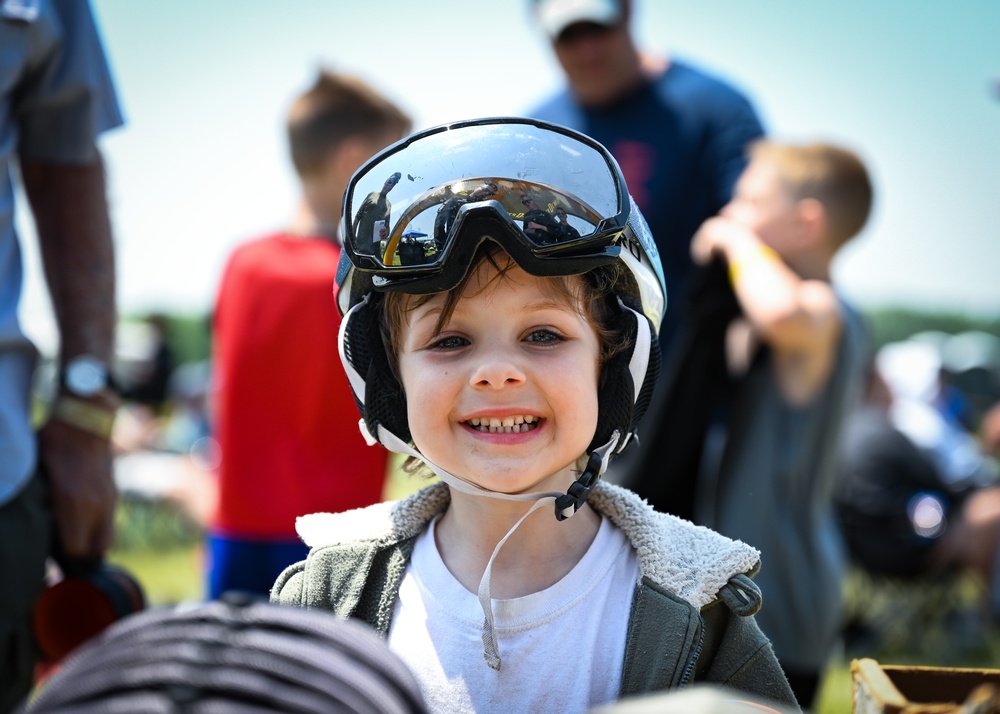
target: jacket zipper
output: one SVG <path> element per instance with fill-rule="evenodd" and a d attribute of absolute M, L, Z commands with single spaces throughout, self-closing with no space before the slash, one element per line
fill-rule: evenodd
<path fill-rule="evenodd" d="M 698 634 L 698 641 L 696 646 L 684 669 L 678 686 L 683 686 L 687 684 L 693 669 L 702 651 L 704 639 L 704 627 L 699 625 Z"/>

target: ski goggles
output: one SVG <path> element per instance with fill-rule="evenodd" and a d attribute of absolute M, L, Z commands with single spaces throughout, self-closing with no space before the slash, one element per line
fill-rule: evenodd
<path fill-rule="evenodd" d="M 404 289 L 412 294 L 450 290 L 462 280 L 481 242 L 490 239 L 497 243 L 527 272 L 541 276 L 578 274 L 618 259 L 623 249 L 647 259 L 662 283 L 662 269 L 647 227 L 630 199 L 620 168 L 607 150 L 589 137 L 565 128 L 526 118 L 491 118 L 459 122 L 419 132 L 377 154 L 352 177 L 345 194 L 342 235 L 347 256 L 355 269 L 368 275 L 377 290 Z"/>

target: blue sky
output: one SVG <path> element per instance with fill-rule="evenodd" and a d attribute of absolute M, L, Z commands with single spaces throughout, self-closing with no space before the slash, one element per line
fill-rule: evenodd
<path fill-rule="evenodd" d="M 118 249 L 120 305 L 127 312 L 156 308 L 187 311 L 209 310 L 224 259 L 236 243 L 286 224 L 297 200 L 297 187 L 285 153 L 282 122 L 291 98 L 310 83 L 318 67 L 327 66 L 360 75 L 402 105 L 420 128 L 459 118 L 520 113 L 560 85 L 562 77 L 545 38 L 531 22 L 528 0 L 468 4 L 452 0 L 368 0 L 350 3 L 332 0 L 178 0 L 174 2 L 91 0 L 116 79 L 127 124 L 101 140 L 110 172 L 110 199 Z M 947 4 L 925 0 L 842 0 L 836 4 L 795 0 L 635 0 L 634 30 L 644 49 L 692 61 L 730 80 L 751 96 L 771 133 L 780 139 L 831 139 L 856 149 L 869 163 L 877 188 L 876 208 L 867 230 L 837 258 L 835 278 L 847 295 L 864 306 L 892 304 L 996 316 L 1000 307 L 1000 1 L 962 0 Z M 26 255 L 29 276 L 22 314 L 29 332 L 45 333 L 48 318 L 35 250 Z M 30 221 L 20 221 L 30 244 Z"/>

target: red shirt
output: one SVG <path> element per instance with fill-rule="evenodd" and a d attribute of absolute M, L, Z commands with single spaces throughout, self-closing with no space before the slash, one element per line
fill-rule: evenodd
<path fill-rule="evenodd" d="M 240 245 L 231 255 L 222 278 L 214 314 L 215 424 L 222 457 L 219 473 L 219 503 L 212 527 L 223 535 L 242 537 L 294 538 L 296 516 L 321 511 L 336 512 L 365 506 L 380 501 L 389 452 L 379 445 L 368 447 L 358 430 L 359 413 L 338 353 L 338 331 L 341 319 L 334 300 L 333 287 L 340 249 L 330 241 L 277 234 Z"/>

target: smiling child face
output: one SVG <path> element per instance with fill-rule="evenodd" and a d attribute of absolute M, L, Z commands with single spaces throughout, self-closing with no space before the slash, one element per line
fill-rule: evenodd
<path fill-rule="evenodd" d="M 427 459 L 453 474 L 491 490 L 512 493 L 542 489 L 565 489 L 573 477 L 567 469 L 584 453 L 596 431 L 600 342 L 578 295 L 571 297 L 558 292 L 549 279 L 532 276 L 514 265 L 502 277 L 488 261 L 482 261 L 466 285 L 454 311 L 439 331 L 438 324 L 446 297 L 438 295 L 408 310 L 398 342 L 399 372 L 406 394 L 410 430 L 414 443 Z M 578 276 L 569 285 L 581 287 Z"/>

